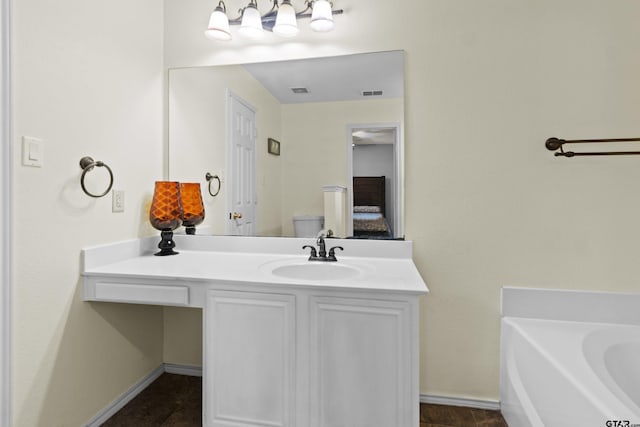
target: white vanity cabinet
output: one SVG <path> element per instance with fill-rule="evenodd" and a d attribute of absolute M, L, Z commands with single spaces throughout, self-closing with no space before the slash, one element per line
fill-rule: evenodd
<path fill-rule="evenodd" d="M 264 293 L 208 290 L 206 299 L 204 318 L 204 343 L 203 396 L 204 426 L 228 427 L 249 426 L 295 426 L 295 399 L 296 353 L 295 296 Z"/>
<path fill-rule="evenodd" d="M 410 298 L 400 299 L 396 296 L 325 291 L 255 292 L 208 290 L 205 307 L 204 420 L 206 427 L 304 426 L 315 427 L 412 427 L 418 426 L 417 363 L 417 302 Z M 265 291 L 274 285 L 265 285 Z"/>
<path fill-rule="evenodd" d="M 417 331 L 411 329 L 412 319 L 416 314 L 416 306 L 407 301 L 395 301 L 361 298 L 330 297 L 311 297 L 309 316 L 310 355 L 309 363 L 310 385 L 310 427 L 355 427 L 418 426 L 418 415 L 417 384 L 418 370 L 415 343 L 418 337 Z"/>
<path fill-rule="evenodd" d="M 411 258 L 411 242 L 334 239 L 333 243 L 344 247 L 344 255 L 336 263 L 309 263 L 300 248 L 310 242 L 304 239 L 203 236 L 174 236 L 180 255 L 168 257 L 155 257 L 157 238 L 128 241 L 83 250 L 83 268 L 84 300 L 96 303 L 127 303 L 183 306 L 203 309 L 203 423 L 205 427 L 415 427 L 419 426 L 418 299 L 428 291 Z"/>

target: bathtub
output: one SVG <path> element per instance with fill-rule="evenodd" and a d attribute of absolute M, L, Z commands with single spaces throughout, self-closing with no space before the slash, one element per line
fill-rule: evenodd
<path fill-rule="evenodd" d="M 567 427 L 582 426 L 607 427 L 640 426 L 640 325 L 524 318 L 518 317 L 501 317 L 501 412 L 510 427 Z"/>

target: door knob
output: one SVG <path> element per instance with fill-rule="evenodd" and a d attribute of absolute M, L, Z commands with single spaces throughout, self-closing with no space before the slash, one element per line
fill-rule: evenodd
<path fill-rule="evenodd" d="M 240 219 L 242 218 L 242 214 L 237 212 L 233 212 L 232 215 L 232 219 L 237 220 L 235 219 Z"/>

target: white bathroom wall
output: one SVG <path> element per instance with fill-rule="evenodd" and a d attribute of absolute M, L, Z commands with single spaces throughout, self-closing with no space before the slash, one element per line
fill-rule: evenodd
<path fill-rule="evenodd" d="M 353 172 L 354 176 L 385 176 L 393 179 L 393 150 L 394 148 L 392 144 L 370 144 L 368 145 L 355 145 L 353 148 Z"/>
<path fill-rule="evenodd" d="M 639 291 L 640 200 L 637 189 L 640 178 L 639 157 L 559 159 L 544 148 L 544 141 L 553 135 L 562 138 L 639 137 L 638 106 L 640 102 L 640 27 L 636 25 L 640 3 L 627 1 L 604 2 L 597 0 L 447 0 L 416 0 L 399 4 L 382 0 L 336 0 L 334 5 L 345 8 L 345 15 L 336 16 L 336 30 L 323 36 L 304 29 L 295 41 L 243 42 L 237 38 L 228 43 L 211 42 L 201 35 L 215 3 L 165 0 L 165 61 L 168 66 L 211 65 L 398 49 L 406 51 L 405 120 L 406 236 L 414 241 L 414 258 L 432 293 L 423 299 L 421 321 L 421 393 L 482 399 L 498 399 L 499 288 L 504 285 Z M 243 2 L 228 0 L 227 10 L 236 10 Z M 337 164 L 331 175 L 339 183 L 342 171 Z"/>
<path fill-rule="evenodd" d="M 22 0 L 13 2 L 12 32 L 13 104 L 13 319 L 13 425 L 21 427 L 80 426 L 162 362 L 162 307 L 81 302 L 80 252 L 83 247 L 154 234 L 146 219 L 154 181 L 163 177 L 162 127 L 163 83 L 162 60 L 162 5 L 151 0 L 109 2 Z M 111 196 L 93 200 L 81 192 L 79 159 L 87 155 L 106 163 L 114 170 L 114 189 L 125 190 L 125 213 L 111 213 Z M 21 137 L 25 135 L 44 139 L 44 167 L 21 167 Z M 105 169 L 97 168 L 89 174 L 89 180 L 104 181 Z"/>

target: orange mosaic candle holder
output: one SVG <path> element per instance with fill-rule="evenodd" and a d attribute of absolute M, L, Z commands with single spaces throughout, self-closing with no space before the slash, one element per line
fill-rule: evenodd
<path fill-rule="evenodd" d="M 186 234 L 194 235 L 196 230 L 195 226 L 203 222 L 205 216 L 205 212 L 201 194 L 201 188 L 200 183 L 180 183 L 180 193 L 183 211 L 182 220 L 182 224 L 185 228 Z"/>
<path fill-rule="evenodd" d="M 180 225 L 182 216 L 182 207 L 180 193 L 180 186 L 178 182 L 164 181 L 156 181 L 155 186 L 153 199 L 150 210 L 149 217 L 150 222 L 153 227 L 161 231 L 161 241 L 157 247 L 161 250 L 154 255 L 161 256 L 174 255 L 179 253 L 174 251 L 175 243 L 173 240 L 173 231 Z"/>

